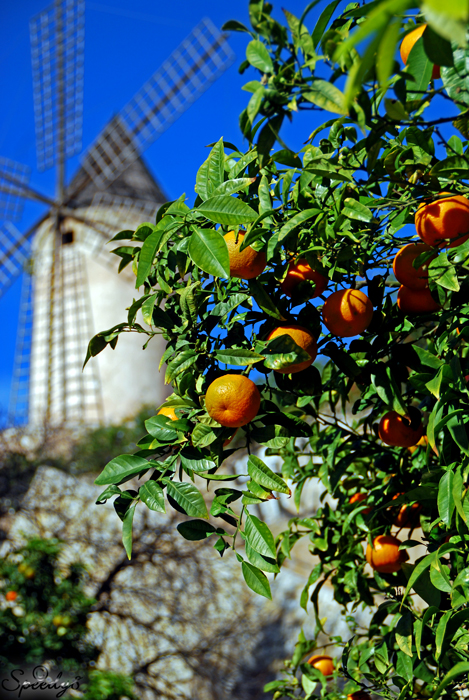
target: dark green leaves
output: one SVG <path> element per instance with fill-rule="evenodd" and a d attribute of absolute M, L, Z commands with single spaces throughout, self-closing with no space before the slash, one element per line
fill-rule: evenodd
<path fill-rule="evenodd" d="M 208 274 L 218 277 L 228 278 L 230 275 L 230 270 L 228 249 L 225 241 L 221 234 L 215 230 L 211 229 L 193 228 L 188 250 L 190 256 L 193 262 L 201 269 Z"/>

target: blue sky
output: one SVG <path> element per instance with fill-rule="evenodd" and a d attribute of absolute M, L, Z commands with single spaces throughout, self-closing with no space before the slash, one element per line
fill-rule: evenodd
<path fill-rule="evenodd" d="M 96 2 L 86 2 L 85 19 L 85 69 L 83 147 L 87 147 L 114 113 L 118 112 L 204 16 L 208 16 L 219 27 L 229 19 L 237 19 L 248 25 L 248 0 L 190 2 L 186 0 L 174 0 L 165 4 L 147 0 L 107 0 Z M 235 63 L 206 93 L 144 153 L 145 160 L 171 200 L 185 192 L 192 199 L 196 171 L 207 155 L 206 145 L 222 137 L 241 146 L 242 142 L 238 126 L 238 115 L 246 105 L 250 95 L 240 89 L 244 83 L 257 77 L 253 68 L 242 76 L 238 74 L 238 66 L 244 58 L 248 38 L 245 34 L 231 33 L 230 44 L 236 55 Z M 47 0 L 21 0 L 21 2 L 2 3 L 0 15 L 0 92 L 2 99 L 0 114 L 0 155 L 28 165 L 31 169 L 31 186 L 48 195 L 54 193 L 54 170 L 38 172 L 36 158 L 29 30 L 29 20 L 48 6 Z M 0 299 L 0 420 L 7 410 L 13 365 L 21 286 L 21 277 Z M 298 149 L 318 123 L 321 115 L 309 113 L 299 115 L 293 126 L 285 129 L 285 137 L 292 149 Z M 18 227 L 23 232 L 44 212 L 43 207 L 28 202 Z M 274 16 L 282 19 L 281 5 L 299 17 L 307 3 L 303 0 L 284 0 L 275 5 Z M 68 177 L 72 176 L 79 164 L 77 156 L 67 164 Z M 312 24 L 326 3 L 322 2 L 309 16 L 308 27 Z"/>

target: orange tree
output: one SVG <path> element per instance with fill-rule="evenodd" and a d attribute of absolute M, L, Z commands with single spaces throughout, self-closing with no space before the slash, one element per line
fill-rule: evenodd
<path fill-rule="evenodd" d="M 468 414 L 469 214 L 469 51 L 466 44 L 467 8 L 461 1 L 379 0 L 342 5 L 335 0 L 313 19 L 313 1 L 299 18 L 285 10 L 286 26 L 273 19 L 268 2 L 250 0 L 251 29 L 234 20 L 224 28 L 247 33 L 246 59 L 239 70 L 251 72 L 245 90 L 252 94 L 239 122 L 248 149 L 218 139 L 196 175 L 196 200 L 187 205 L 184 195 L 160 208 L 155 221 L 117 235 L 121 269 L 131 263 L 140 295 L 129 308 L 127 321 L 97 335 L 90 342 L 87 360 L 118 341 L 119 333 L 163 334 L 167 344 L 161 362 L 174 392 L 164 405 L 175 410 L 149 419 L 137 453 L 112 459 L 96 481 L 106 487 L 99 501 L 115 496 L 127 554 L 131 555 L 132 521 L 136 507 L 173 508 L 190 517 L 177 528 L 189 541 L 212 537 L 219 554 L 236 554 L 248 587 L 270 598 L 269 574 L 277 574 L 297 541 L 306 537 L 316 560 L 299 602 L 317 615 L 314 640 L 301 636 L 283 677 L 265 687 L 276 697 L 308 697 L 317 691 L 330 698 L 369 689 L 390 698 L 457 696 L 467 684 L 469 668 L 469 495 L 465 494 L 469 468 Z M 347 615 L 364 605 L 373 613 L 367 630 L 350 623 L 355 633 L 347 643 L 331 638 L 344 651 L 334 670 L 328 655 L 311 654 L 322 626 L 317 596 L 326 581 Z M 299 509 L 304 485 L 318 477 L 336 505 L 324 504 L 313 517 L 293 518 L 277 539 L 249 507 L 292 490 Z M 284 125 L 302 110 L 327 111 L 330 117 L 312 133 L 304 133 L 298 152 L 287 146 Z M 238 444 L 247 449 L 244 468 L 249 478 L 243 489 L 232 489 L 222 468 L 236 427 Z M 281 472 L 275 473 L 250 448 L 258 444 L 281 459 Z M 215 489 L 209 514 L 199 489 L 203 484 Z M 424 22 L 426 26 L 407 40 L 402 62 L 397 60 L 399 42 Z M 138 491 L 124 488 L 125 481 L 146 475 Z M 318 352 L 325 362 L 321 372 L 312 363 Z M 416 560 L 413 550 L 420 543 L 426 552 Z M 135 322 L 139 310 L 145 324 Z"/>

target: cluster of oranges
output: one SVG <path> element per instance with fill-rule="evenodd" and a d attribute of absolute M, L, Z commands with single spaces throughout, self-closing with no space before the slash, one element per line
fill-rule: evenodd
<path fill-rule="evenodd" d="M 332 657 L 324 654 L 317 654 L 308 659 L 307 663 L 314 668 L 319 671 L 327 678 L 331 678 L 334 671 L 334 662 Z M 371 697 L 364 689 L 347 695 L 347 700 L 371 700 Z"/>
<path fill-rule="evenodd" d="M 443 192 L 442 198 L 427 204 L 423 203 L 419 206 L 415 218 L 416 231 L 423 243 L 411 243 L 403 247 L 396 255 L 393 262 L 393 270 L 396 278 L 401 284 L 398 294 L 397 301 L 399 308 L 406 313 L 423 313 L 438 310 L 441 306 L 432 298 L 428 285 L 428 265 L 437 255 L 430 256 L 427 262 L 415 268 L 413 263 L 420 255 L 445 246 L 453 247 L 462 243 L 469 239 L 469 201 L 465 196 Z"/>

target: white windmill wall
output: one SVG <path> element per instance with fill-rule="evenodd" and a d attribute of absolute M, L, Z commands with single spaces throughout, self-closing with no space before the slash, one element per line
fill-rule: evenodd
<path fill-rule="evenodd" d="M 84 359 L 85 348 L 69 342 L 69 336 L 74 333 L 79 307 L 73 304 L 86 305 L 86 298 L 76 299 L 76 295 L 86 297 L 86 290 L 74 292 L 70 280 L 64 279 L 64 299 L 55 302 L 58 312 L 52 326 L 52 344 L 49 336 L 50 276 L 54 240 L 51 221 L 47 220 L 40 228 L 35 238 L 35 266 L 34 326 L 31 356 L 30 399 L 30 424 L 37 425 L 43 423 L 46 413 L 48 391 L 51 391 L 52 401 L 49 422 L 58 425 L 63 422 L 65 407 L 59 393 L 64 370 L 66 383 L 70 391 L 67 400 L 68 415 L 75 416 L 81 414 L 84 423 L 96 423 L 96 411 L 87 406 L 79 406 L 80 399 L 76 381 L 85 381 L 90 388 L 97 368 L 100 380 L 104 423 L 115 423 L 136 413 L 143 404 L 152 404 L 157 408 L 168 394 L 168 388 L 164 386 L 164 367 L 158 373 L 158 367 L 165 346 L 161 336 L 155 336 L 143 352 L 142 347 L 148 336 L 135 333 L 121 334 L 115 350 L 107 348 L 97 357 L 90 360 L 81 378 L 77 376 Z M 126 320 L 126 309 L 139 294 L 135 287 L 135 277 L 129 268 L 117 275 L 119 258 L 108 253 L 117 244 L 103 245 L 106 238 L 74 220 L 65 220 L 63 230 L 74 232 L 74 243 L 61 247 L 64 257 L 79 256 L 83 262 L 84 279 L 89 297 L 89 318 L 91 325 L 88 341 L 92 335 Z M 142 221 L 137 212 L 127 212 L 127 216 L 120 210 L 121 228 L 135 227 Z M 117 215 L 113 208 L 95 207 L 93 213 L 94 220 L 110 220 Z M 65 323 L 67 358 L 65 365 L 60 322 Z M 90 209 L 76 210 L 77 217 L 90 218 Z M 53 386 L 48 388 L 49 368 Z M 141 317 L 138 321 L 145 327 Z"/>

